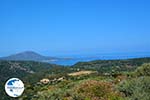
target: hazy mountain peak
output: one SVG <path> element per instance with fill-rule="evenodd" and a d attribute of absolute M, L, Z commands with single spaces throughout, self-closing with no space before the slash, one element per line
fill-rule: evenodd
<path fill-rule="evenodd" d="M 36 52 L 32 51 L 25 51 L 20 53 L 33 53 L 38 54 Z"/>
<path fill-rule="evenodd" d="M 10 55 L 10 56 L 0 58 L 3 60 L 23 60 L 24 61 L 25 60 L 38 61 L 53 60 L 57 58 L 51 57 L 44 56 L 33 51 L 25 51 L 23 52 L 22 52 L 15 54 Z"/>
<path fill-rule="evenodd" d="M 23 52 L 22 52 L 15 54 L 12 55 L 25 55 L 28 56 L 26 55 L 30 56 L 32 55 L 39 56 L 43 56 L 33 51 L 25 51 Z"/>

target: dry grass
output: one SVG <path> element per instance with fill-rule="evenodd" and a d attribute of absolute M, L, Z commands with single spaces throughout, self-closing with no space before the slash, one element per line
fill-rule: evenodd
<path fill-rule="evenodd" d="M 80 71 L 78 72 L 70 73 L 67 75 L 72 76 L 77 76 L 82 75 L 86 75 L 94 73 L 97 73 L 97 71 Z"/>

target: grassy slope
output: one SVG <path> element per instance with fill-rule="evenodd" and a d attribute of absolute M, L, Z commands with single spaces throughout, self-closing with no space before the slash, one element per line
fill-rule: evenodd
<path fill-rule="evenodd" d="M 141 59 L 121 60 L 99 61 L 95 61 L 83 63 L 79 63 L 75 65 L 72 67 L 65 67 L 43 63 L 36 62 L 32 62 L 10 61 L 0 61 L 1 73 L 0 77 L 2 82 L 0 83 L 1 87 L 0 88 L 3 90 L 4 82 L 7 78 L 14 77 L 18 77 L 22 79 L 25 83 L 26 88 L 24 93 L 20 98 L 16 98 L 16 99 L 25 100 L 121 100 L 125 97 L 124 96 L 120 90 L 116 88 L 118 85 L 124 81 L 127 81 L 134 76 L 132 76 L 132 71 L 134 71 L 137 67 L 142 65 L 144 63 L 148 63 L 150 62 L 150 58 L 143 58 Z M 54 83 L 52 84 L 50 83 L 46 85 L 42 84 L 37 84 L 38 81 L 43 78 L 47 78 L 52 79 L 61 77 L 64 76 L 65 78 L 63 81 Z M 99 73 L 87 74 L 89 75 L 70 76 L 66 75 L 69 73 L 78 71 L 79 70 L 85 70 L 98 71 Z M 5 92 L 1 90 L 0 96 L 2 97 L 1 100 L 14 100 L 14 98 L 10 98 L 6 96 Z M 110 73 L 109 75 L 105 76 L 101 73 L 104 73 L 109 72 L 116 69 L 120 72 L 119 74 L 115 71 Z M 20 67 L 26 68 L 31 71 L 35 71 L 34 75 L 32 72 L 32 74 L 27 71 L 22 70 L 20 71 Z M 19 69 L 18 67 L 16 68 L 10 69 L 13 63 L 19 63 Z M 140 79 L 134 78 L 138 81 L 142 81 Z M 9 75 L 8 72 L 12 72 Z M 116 76 L 112 75 L 116 73 Z M 138 83 L 141 84 L 146 84 L 144 83 Z M 139 74 L 138 77 L 140 77 Z M 135 95 L 137 95 L 136 92 Z"/>

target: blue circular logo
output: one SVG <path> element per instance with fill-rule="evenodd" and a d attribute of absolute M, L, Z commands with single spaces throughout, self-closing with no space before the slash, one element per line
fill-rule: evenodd
<path fill-rule="evenodd" d="M 21 96 L 24 90 L 24 85 L 22 81 L 20 79 L 16 78 L 12 78 L 8 80 L 5 85 L 5 90 L 7 94 L 11 97 L 17 97 Z"/>

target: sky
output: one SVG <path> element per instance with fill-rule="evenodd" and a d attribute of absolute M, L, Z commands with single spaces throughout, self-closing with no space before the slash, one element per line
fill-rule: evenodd
<path fill-rule="evenodd" d="M 15 53 L 25 51 L 33 51 L 47 55 L 57 56 L 61 55 L 84 54 L 113 53 L 139 53 L 144 52 L 146 53 L 150 51 L 150 0 L 0 0 L 0 56 L 4 56 Z"/>

